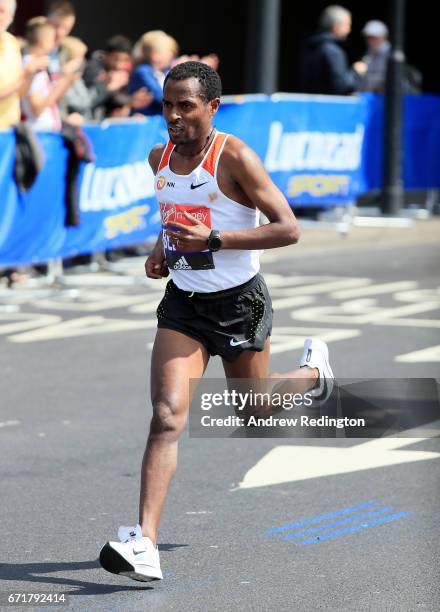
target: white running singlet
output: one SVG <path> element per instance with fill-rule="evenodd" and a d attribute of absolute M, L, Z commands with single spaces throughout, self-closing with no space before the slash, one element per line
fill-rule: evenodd
<path fill-rule="evenodd" d="M 245 206 L 229 198 L 221 192 L 217 180 L 217 170 L 220 157 L 228 135 L 217 131 L 214 139 L 200 164 L 189 175 L 174 174 L 169 165 L 174 146 L 169 140 L 163 152 L 155 179 L 155 190 L 161 213 L 162 227 L 175 221 L 188 225 L 192 223 L 182 213 L 186 211 L 194 215 L 209 228 L 221 231 L 257 228 L 259 219 L 259 211 Z M 165 255 L 172 279 L 181 290 L 207 293 L 227 289 L 243 284 L 257 274 L 260 268 L 260 250 L 242 250 L 222 249 L 214 253 L 208 250 L 193 253 L 179 252 L 170 242 L 164 231 L 162 235 Z"/>

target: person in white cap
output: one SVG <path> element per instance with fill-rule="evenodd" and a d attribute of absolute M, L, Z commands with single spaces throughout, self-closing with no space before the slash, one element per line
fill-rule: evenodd
<path fill-rule="evenodd" d="M 367 50 L 361 61 L 366 65 L 367 69 L 365 74 L 363 75 L 360 87 L 360 91 L 379 93 L 383 93 L 385 88 L 386 76 L 388 60 L 391 46 L 388 40 L 388 28 L 384 22 L 377 20 L 372 20 L 367 22 L 362 30 L 366 42 Z"/>

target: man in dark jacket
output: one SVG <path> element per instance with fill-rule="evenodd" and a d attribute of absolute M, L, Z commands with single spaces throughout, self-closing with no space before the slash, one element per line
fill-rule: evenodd
<path fill-rule="evenodd" d="M 347 38 L 351 30 L 351 14 L 346 8 L 336 6 L 329 6 L 322 12 L 319 22 L 321 30 L 307 39 L 302 55 L 301 70 L 301 91 L 305 93 L 335 95 L 348 95 L 358 90 L 361 76 L 365 73 L 366 67 L 361 61 L 350 67 L 346 53 L 340 44 Z"/>

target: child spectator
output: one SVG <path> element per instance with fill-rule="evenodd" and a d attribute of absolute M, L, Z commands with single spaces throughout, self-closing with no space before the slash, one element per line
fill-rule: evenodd
<path fill-rule="evenodd" d="M 47 71 L 43 70 L 37 72 L 33 78 L 28 92 L 22 101 L 22 112 L 27 123 L 32 127 L 39 130 L 57 131 L 61 130 L 61 118 L 58 103 L 77 77 L 81 62 L 76 59 L 68 62 L 64 65 L 60 77 L 56 82 L 52 82 Z M 28 53 L 24 56 L 23 61 L 25 66 L 32 55 L 38 57 L 46 57 L 54 50 L 56 43 L 56 34 L 54 26 L 44 17 L 37 17 L 30 20 L 27 25 L 26 36 L 28 44 Z"/>
<path fill-rule="evenodd" d="M 128 91 L 133 95 L 132 104 L 133 108 L 139 113 L 146 115 L 161 114 L 162 110 L 162 95 L 163 83 L 167 73 L 178 54 L 179 49 L 176 40 L 161 30 L 146 32 L 135 45 L 134 56 L 137 66 L 131 76 Z"/>

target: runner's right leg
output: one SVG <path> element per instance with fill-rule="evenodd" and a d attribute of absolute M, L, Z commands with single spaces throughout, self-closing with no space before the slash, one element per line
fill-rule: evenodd
<path fill-rule="evenodd" d="M 179 332 L 161 327 L 157 332 L 153 350 L 151 366 L 151 396 L 153 412 L 148 440 L 142 463 L 141 484 L 139 510 L 139 523 L 142 529 L 142 535 L 149 537 L 155 545 L 157 538 L 157 532 L 168 488 L 177 466 L 178 439 L 185 426 L 191 401 L 189 394 L 189 379 L 201 378 L 209 361 L 209 355 L 205 347 L 198 341 Z"/>
<path fill-rule="evenodd" d="M 151 392 L 153 407 L 153 417 L 151 422 L 150 431 L 142 465 L 141 486 L 139 512 L 139 525 L 132 527 L 120 527 L 118 534 L 120 541 L 108 541 L 101 550 L 99 558 L 102 567 L 111 573 L 123 575 L 138 581 L 150 581 L 164 578 L 160 566 L 159 552 L 156 544 L 158 527 L 170 481 L 176 471 L 178 439 L 184 428 L 191 400 L 189 393 L 189 378 L 201 378 L 209 360 L 209 354 L 201 343 L 177 331 L 162 328 L 158 330 L 153 350 L 151 373 Z"/>

